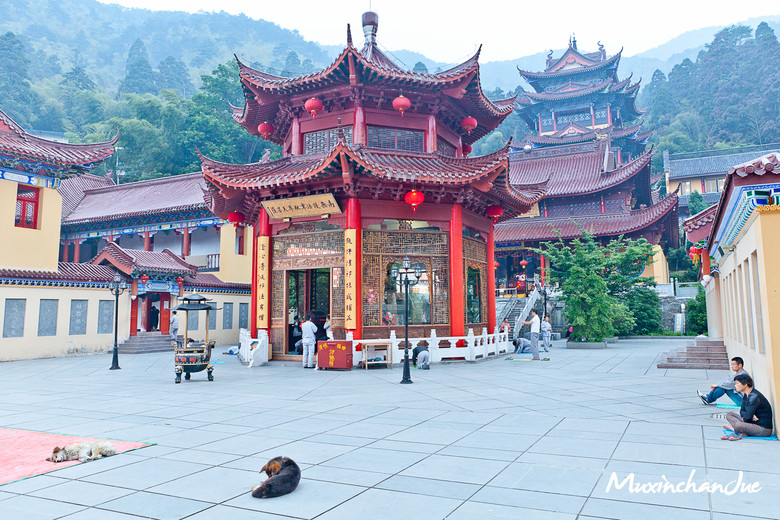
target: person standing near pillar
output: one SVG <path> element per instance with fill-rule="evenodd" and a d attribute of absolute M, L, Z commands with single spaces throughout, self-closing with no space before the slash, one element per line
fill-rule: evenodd
<path fill-rule="evenodd" d="M 315 368 L 315 363 L 314 357 L 315 353 L 317 327 L 312 321 L 312 316 L 310 312 L 306 316 L 306 321 L 301 326 L 303 350 L 303 368 Z"/>

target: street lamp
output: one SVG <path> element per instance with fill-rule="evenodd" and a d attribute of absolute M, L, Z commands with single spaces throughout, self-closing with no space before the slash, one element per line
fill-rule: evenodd
<path fill-rule="evenodd" d="M 413 269 L 410 268 L 410 260 L 406 255 L 402 262 L 403 268 L 399 269 L 394 265 L 391 270 L 391 275 L 395 280 L 399 280 L 403 283 L 404 289 L 405 324 L 404 361 L 404 366 L 401 384 L 409 384 L 413 383 L 410 376 L 409 355 L 409 335 L 408 331 L 409 319 L 409 286 L 417 283 L 423 274 L 422 268 L 418 265 Z M 416 280 L 410 280 L 413 273 Z"/>
<path fill-rule="evenodd" d="M 108 286 L 110 291 L 115 297 L 115 313 L 114 336 L 113 358 L 110 370 L 115 370 L 120 369 L 118 362 L 118 313 L 119 295 L 123 293 L 128 287 L 123 277 L 117 272 L 109 283 Z"/>

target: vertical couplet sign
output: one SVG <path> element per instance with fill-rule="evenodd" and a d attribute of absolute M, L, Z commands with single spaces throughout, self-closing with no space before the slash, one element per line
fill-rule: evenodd
<path fill-rule="evenodd" d="M 257 236 L 257 324 L 258 329 L 267 329 L 269 325 L 270 306 L 269 295 L 270 271 L 269 258 L 270 236 Z"/>
<path fill-rule="evenodd" d="M 357 229 L 345 229 L 344 277 L 345 301 L 345 329 L 354 329 L 358 328 L 357 315 L 356 311 L 357 306 L 361 304 L 357 290 L 357 268 L 358 270 L 357 259 L 358 254 L 357 247 Z"/>

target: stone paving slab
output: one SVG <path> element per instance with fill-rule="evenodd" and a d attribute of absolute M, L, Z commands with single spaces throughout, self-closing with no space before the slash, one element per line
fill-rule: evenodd
<path fill-rule="evenodd" d="M 565 520 L 733 520 L 737 518 L 777 519 L 780 490 L 780 442 L 720 442 L 722 419 L 713 418 L 714 408 L 702 406 L 694 392 L 725 376 L 722 370 L 657 370 L 657 356 L 687 341 L 672 339 L 667 341 L 623 340 L 604 350 L 567 351 L 561 342 L 554 343 L 549 363 L 514 363 L 498 358 L 474 364 L 454 363 L 412 372 L 413 385 L 400 385 L 401 370 L 308 371 L 295 366 L 267 366 L 249 369 L 227 355 L 216 368 L 214 383 L 198 378 L 175 385 L 172 358 L 168 353 L 122 356 L 119 371 L 109 371 L 110 356 L 99 355 L 0 363 L 0 426 L 20 425 L 38 431 L 151 442 L 156 445 L 0 486 L 0 519 L 136 520 L 140 518 L 210 520 L 330 519 Z M 613 472 L 620 481 L 633 473 L 636 482 L 684 482 L 694 469 L 696 483 L 732 481 L 739 468 L 745 480 L 761 482 L 760 493 L 728 496 L 717 493 L 654 494 L 607 487 Z M 288 455 L 300 464 L 304 477 L 295 493 L 266 501 L 252 498 L 248 490 L 266 478 L 258 472 L 269 457 Z"/>

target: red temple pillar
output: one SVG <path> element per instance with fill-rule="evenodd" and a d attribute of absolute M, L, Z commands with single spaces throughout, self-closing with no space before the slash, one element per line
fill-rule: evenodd
<path fill-rule="evenodd" d="M 252 317 L 252 337 L 256 339 L 259 329 L 266 330 L 270 339 L 271 312 L 271 265 L 272 261 L 271 238 L 272 232 L 269 215 L 264 208 L 260 208 L 257 222 L 257 226 L 253 242 L 253 265 L 252 302 L 254 310 Z"/>
<path fill-rule="evenodd" d="M 451 210 L 451 219 L 449 225 L 449 245 L 450 267 L 449 275 L 450 297 L 450 336 L 465 336 L 464 280 L 463 239 L 462 206 L 453 203 Z"/>
<path fill-rule="evenodd" d="M 538 135 L 542 136 L 542 124 L 541 113 L 539 113 L 538 116 Z"/>
<path fill-rule="evenodd" d="M 142 314 L 142 322 L 143 328 L 146 332 L 150 332 L 150 325 L 151 321 L 150 318 L 150 314 L 152 303 L 151 299 L 147 296 L 143 301 Z"/>
<path fill-rule="evenodd" d="M 496 325 L 496 302 L 495 263 L 494 225 L 491 221 L 487 242 L 488 286 L 487 303 L 488 301 L 488 333 L 495 333 Z"/>
<path fill-rule="evenodd" d="M 553 124 L 553 132 L 557 132 L 557 123 L 556 118 L 555 111 L 551 111 L 552 118 Z"/>
<path fill-rule="evenodd" d="M 701 254 L 702 256 L 702 276 L 711 275 L 711 265 L 709 252 L 707 248 L 703 249 Z"/>
<path fill-rule="evenodd" d="M 152 251 L 151 236 L 149 230 L 145 230 L 144 233 L 144 251 Z"/>
<path fill-rule="evenodd" d="M 63 246 L 62 262 L 69 262 L 69 241 L 65 240 Z"/>
<path fill-rule="evenodd" d="M 607 108 L 607 114 L 608 124 L 611 125 L 612 123 L 612 117 L 611 108 L 609 104 L 608 104 L 606 108 Z"/>
<path fill-rule="evenodd" d="M 428 116 L 427 123 L 427 129 L 425 132 L 425 146 L 424 151 L 430 153 L 437 151 L 437 124 L 436 117 L 432 114 Z"/>
<path fill-rule="evenodd" d="M 542 255 L 540 259 L 540 271 L 541 269 L 540 277 L 542 286 L 546 285 L 545 284 L 545 276 L 546 260 L 545 256 Z"/>
<path fill-rule="evenodd" d="M 254 226 L 252 245 L 252 268 L 250 292 L 250 334 L 253 339 L 257 338 L 258 321 L 257 304 L 257 277 L 258 235 L 259 225 Z M 262 208 L 260 211 L 265 212 Z"/>
<path fill-rule="evenodd" d="M 362 226 L 362 221 L 360 200 L 356 198 L 351 198 L 347 200 L 346 216 L 348 230 L 356 230 L 355 234 L 354 253 L 352 256 L 345 250 L 345 261 L 354 260 L 354 265 L 352 271 L 353 275 L 352 280 L 348 280 L 345 272 L 345 284 L 353 283 L 355 287 L 351 293 L 355 295 L 355 299 L 351 302 L 353 306 L 354 320 L 355 327 L 347 328 L 347 331 L 353 333 L 353 339 L 362 339 Z M 345 306 L 350 303 L 345 300 Z M 345 298 L 346 296 L 346 284 L 345 286 Z"/>
<path fill-rule="evenodd" d="M 463 156 L 463 146 L 462 137 L 458 137 L 458 141 L 457 146 L 455 152 L 455 157 L 458 158 L 462 158 Z"/>
<path fill-rule="evenodd" d="M 160 305 L 159 326 L 159 330 L 162 335 L 168 335 L 170 332 L 170 293 L 160 293 Z"/>
<path fill-rule="evenodd" d="M 354 111 L 353 130 L 353 144 L 360 144 L 367 145 L 367 129 L 365 111 L 363 107 L 355 107 Z"/>
<path fill-rule="evenodd" d="M 595 115 L 593 105 L 592 103 L 590 106 L 591 123 L 591 127 L 595 129 Z"/>
<path fill-rule="evenodd" d="M 130 324 L 130 336 L 134 336 L 137 335 L 138 313 L 138 301 L 137 297 L 138 291 L 138 279 L 133 279 L 131 287 L 131 301 Z"/>
<path fill-rule="evenodd" d="M 298 118 L 293 118 L 291 126 L 291 155 L 303 155 L 303 146 L 302 137 L 300 129 L 300 123 Z"/>
<path fill-rule="evenodd" d="M 77 238 L 74 243 L 74 256 L 73 261 L 78 263 L 80 260 L 80 247 L 81 241 Z"/>
<path fill-rule="evenodd" d="M 190 230 L 189 226 L 185 226 L 183 230 L 182 255 L 181 253 L 182 258 L 190 255 Z"/>

